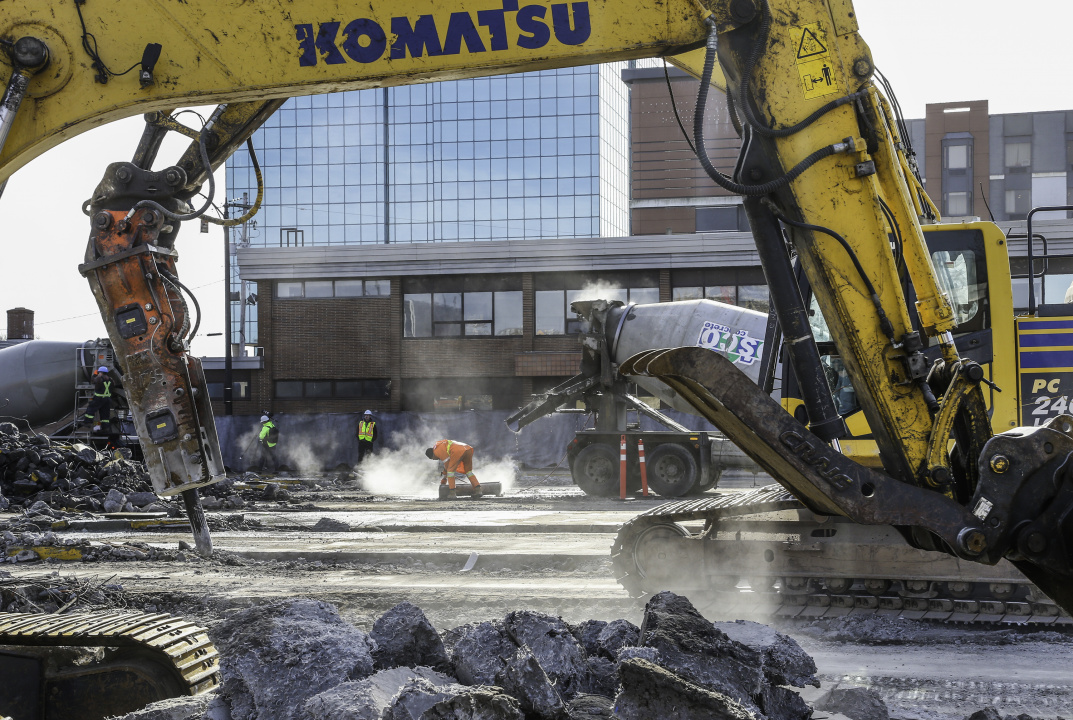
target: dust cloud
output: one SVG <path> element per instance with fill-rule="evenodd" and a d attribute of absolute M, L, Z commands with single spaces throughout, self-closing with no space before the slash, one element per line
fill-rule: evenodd
<path fill-rule="evenodd" d="M 393 448 L 381 448 L 371 457 L 367 457 L 358 468 L 362 487 L 373 494 L 433 498 L 438 497 L 441 463 L 428 459 L 424 451 L 437 440 L 451 435 L 445 430 L 434 425 L 424 424 L 418 429 L 392 435 Z M 489 458 L 482 455 L 480 447 L 475 447 L 473 466 L 473 472 L 480 483 L 496 481 L 501 483 L 504 494 L 513 488 L 516 482 L 518 467 L 515 461 L 509 458 Z M 458 478 L 455 485 L 467 485 L 469 480 Z"/>

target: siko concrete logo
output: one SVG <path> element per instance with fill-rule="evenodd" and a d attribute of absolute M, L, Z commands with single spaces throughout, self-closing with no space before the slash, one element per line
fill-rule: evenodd
<path fill-rule="evenodd" d="M 316 66 L 319 58 L 324 64 L 342 64 L 350 61 L 367 64 L 379 61 L 387 53 L 389 59 L 417 58 L 461 54 L 463 45 L 469 54 L 508 50 L 512 47 L 535 50 L 545 47 L 552 39 L 564 45 L 580 45 L 590 37 L 591 29 L 588 2 L 555 3 L 548 6 L 531 4 L 519 7 L 519 0 L 503 0 L 502 8 L 472 12 L 464 11 L 451 13 L 446 28 L 438 27 L 434 15 L 422 15 L 414 19 L 407 17 L 392 17 L 387 28 L 372 19 L 360 18 L 344 23 L 337 21 L 295 25 L 300 66 Z"/>
<path fill-rule="evenodd" d="M 750 336 L 746 330 L 735 330 L 730 327 L 707 321 L 703 325 L 696 346 L 719 352 L 727 357 L 731 362 L 749 365 L 760 359 L 764 341 Z"/>

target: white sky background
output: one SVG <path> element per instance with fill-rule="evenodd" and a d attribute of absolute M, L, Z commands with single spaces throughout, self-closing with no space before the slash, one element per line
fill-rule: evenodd
<path fill-rule="evenodd" d="M 855 4 L 863 37 L 870 45 L 875 62 L 891 81 L 907 118 L 923 118 L 926 103 L 988 99 L 990 113 L 1073 109 L 1069 30 L 1073 25 L 1073 4 L 1058 0 L 1023 0 L 1015 4 L 993 0 L 858 0 Z M 6 309 L 22 306 L 35 310 L 36 334 L 41 339 L 80 341 L 106 335 L 88 284 L 76 271 L 84 255 L 90 224 L 80 210 L 110 162 L 130 159 L 141 133 L 142 121 L 139 116 L 90 131 L 45 154 L 14 175 L 0 200 L 3 232 L 0 236 L 0 332 L 6 330 Z M 211 225 L 209 234 L 200 234 L 197 221 L 185 224 L 177 242 L 180 278 L 196 293 L 205 315 L 193 350 L 200 355 L 223 355 L 223 337 L 206 338 L 204 334 L 224 331 L 223 230 Z M 165 164 L 176 159 L 187 141 L 176 138 L 163 148 L 159 157 Z M 227 197 L 220 171 L 216 202 Z"/>

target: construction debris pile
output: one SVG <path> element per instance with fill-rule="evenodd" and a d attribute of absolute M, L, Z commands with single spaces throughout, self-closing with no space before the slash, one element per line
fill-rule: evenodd
<path fill-rule="evenodd" d="M 222 684 L 217 693 L 156 703 L 119 720 L 433 720 L 655 720 L 807 720 L 816 711 L 839 712 L 856 720 L 889 720 L 888 709 L 876 691 L 855 687 L 839 688 L 823 694 L 810 707 L 793 688 L 819 687 L 814 660 L 791 638 L 756 622 L 709 622 L 685 598 L 666 591 L 648 601 L 641 629 L 626 621 L 588 621 L 573 626 L 556 617 L 533 611 L 513 611 L 501 620 L 464 625 L 439 634 L 418 607 L 403 601 L 376 620 L 368 634 L 344 621 L 332 604 L 306 599 L 292 599 L 236 611 L 209 631 L 221 657 Z M 971 720 L 1034 720 L 1028 715 L 1004 718 L 990 707 L 972 714 Z"/>
<path fill-rule="evenodd" d="M 48 613 L 69 612 L 100 607 L 115 608 L 128 607 L 128 602 L 122 586 L 115 581 L 115 575 L 98 579 L 80 579 L 75 577 L 61 576 L 57 571 L 47 577 L 34 579 L 12 577 L 8 572 L 0 571 L 0 610 L 12 613 Z"/>
<path fill-rule="evenodd" d="M 85 445 L 55 443 L 45 436 L 24 434 L 12 423 L 0 423 L 0 511 L 15 506 L 30 506 L 40 501 L 55 509 L 75 509 L 96 512 L 130 511 L 136 509 L 149 511 L 162 510 L 152 489 L 145 466 L 121 456 L 103 454 Z"/>
<path fill-rule="evenodd" d="M 216 716 L 210 705 L 227 704 L 232 720 L 463 720 L 563 720 L 619 717 L 624 720 L 738 718 L 742 720 L 807 720 L 813 711 L 791 688 L 817 684 L 815 662 L 790 638 L 755 623 L 710 623 L 683 597 L 664 592 L 649 601 L 641 629 L 626 621 L 589 621 L 573 627 L 558 618 L 533 611 L 514 611 L 501 620 L 464 625 L 440 635 L 416 606 L 403 602 L 379 617 L 368 634 L 346 623 L 331 604 L 298 598 L 236 612 L 210 631 L 221 656 L 223 683 L 216 698 L 192 698 L 171 702 L 168 718 L 199 720 Z M 127 716 L 126 720 L 154 717 L 148 709 Z M 185 703 L 185 714 L 175 713 L 175 702 Z"/>

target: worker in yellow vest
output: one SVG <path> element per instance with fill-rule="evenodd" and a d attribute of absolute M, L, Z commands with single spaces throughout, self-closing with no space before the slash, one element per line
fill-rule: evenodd
<path fill-rule="evenodd" d="M 272 464 L 270 472 L 275 473 L 278 469 L 278 462 L 276 458 L 276 449 L 279 438 L 279 429 L 269 415 L 265 414 L 261 418 L 262 425 L 257 439 L 260 445 L 260 472 L 268 471 L 268 465 Z"/>
<path fill-rule="evenodd" d="M 87 406 L 85 414 L 78 424 L 93 423 L 95 413 L 98 417 L 98 421 L 93 427 L 93 432 L 101 432 L 102 430 L 111 435 L 112 388 L 115 380 L 110 376 L 108 366 L 99 366 L 93 376 L 93 383 L 94 395 Z"/>
<path fill-rule="evenodd" d="M 358 443 L 358 464 L 361 464 L 366 454 L 373 451 L 374 443 L 378 438 L 378 434 L 377 423 L 374 419 L 370 410 L 366 410 L 358 423 L 357 435 Z"/>

